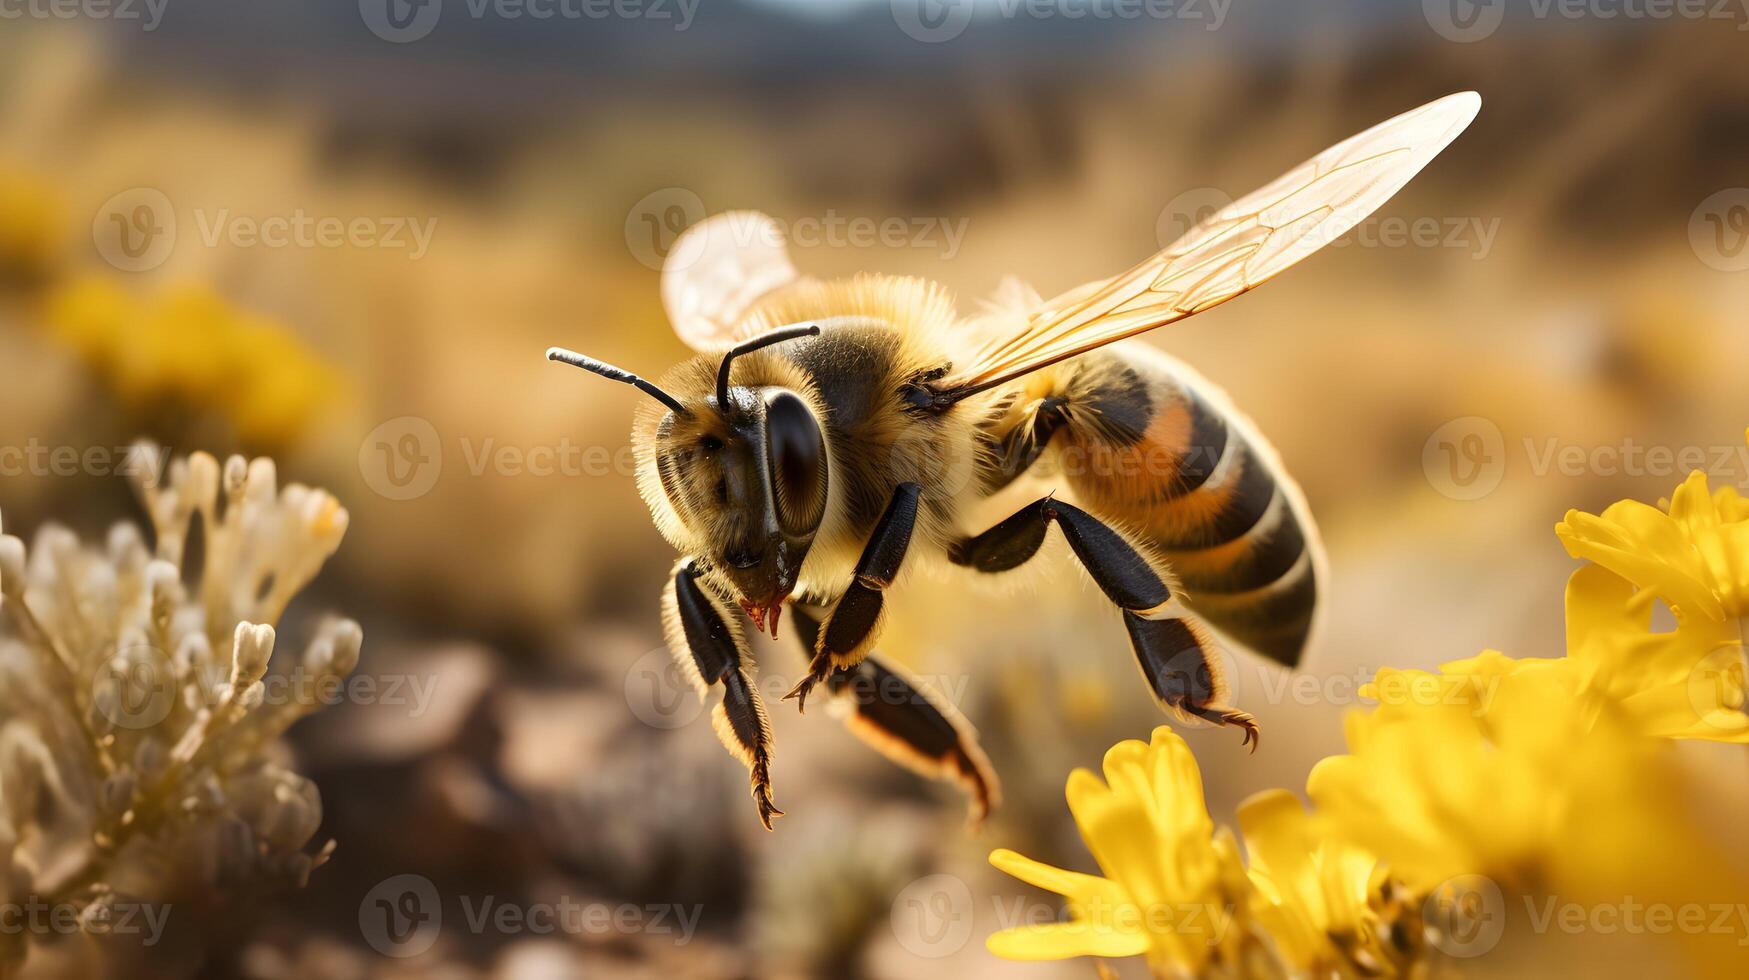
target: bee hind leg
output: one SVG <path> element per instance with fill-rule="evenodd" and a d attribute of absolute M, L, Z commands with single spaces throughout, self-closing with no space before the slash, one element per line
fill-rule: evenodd
<path fill-rule="evenodd" d="M 895 579 L 910 543 L 919 506 L 920 488 L 916 483 L 900 483 L 860 556 L 851 585 L 832 608 L 814 642 L 809 672 L 784 698 L 798 700 L 798 708 L 805 709 L 806 697 L 816 685 L 828 679 L 833 671 L 856 666 L 876 642 L 884 622 L 884 591 Z"/>
<path fill-rule="evenodd" d="M 691 561 L 683 560 L 664 590 L 662 601 L 664 627 L 668 644 L 683 672 L 691 678 L 703 699 L 714 686 L 722 686 L 722 698 L 712 711 L 713 728 L 725 747 L 749 768 L 752 795 L 763 827 L 772 830 L 772 818 L 784 814 L 774 805 L 770 777 L 772 735 L 767 715 L 752 676 L 753 665 L 746 642 L 722 602 L 701 585 Z"/>
<path fill-rule="evenodd" d="M 845 718 L 846 726 L 861 739 L 894 762 L 924 777 L 954 781 L 968 795 L 970 823 L 977 826 L 1000 801 L 1000 784 L 969 723 L 948 702 L 933 695 L 922 684 L 872 652 L 854 666 L 834 671 L 825 682 L 829 694 L 850 709 Z M 806 653 L 816 649 L 822 624 L 809 610 L 792 607 L 792 625 Z"/>
<path fill-rule="evenodd" d="M 1106 596 L 1122 610 L 1124 623 L 1145 678 L 1162 706 L 1180 718 L 1197 718 L 1243 729 L 1245 743 L 1256 746 L 1259 730 L 1252 715 L 1225 705 L 1227 686 L 1215 643 L 1206 628 L 1184 614 L 1162 563 L 1150 557 L 1125 535 L 1077 507 L 1047 496 L 1034 502 L 980 535 L 958 541 L 949 553 L 955 563 L 992 574 L 1016 568 L 1037 553 L 1052 522 L 1058 524 L 1076 556 Z"/>

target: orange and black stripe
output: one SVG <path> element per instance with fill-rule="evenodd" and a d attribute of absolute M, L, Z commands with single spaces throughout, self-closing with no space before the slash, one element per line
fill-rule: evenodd
<path fill-rule="evenodd" d="M 1297 664 L 1309 634 L 1318 591 L 1309 533 L 1280 476 L 1241 430 L 1202 394 L 1160 364 L 1111 352 L 1088 356 L 1086 366 L 1065 387 L 1071 399 L 1063 442 L 1065 469 L 1078 495 L 1099 513 L 1139 532 L 1169 563 L 1191 608 L 1232 638 L 1283 664 Z M 1113 387 L 1124 388 L 1126 398 L 1112 397 Z M 1146 392 L 1145 404 L 1138 405 L 1134 392 Z"/>

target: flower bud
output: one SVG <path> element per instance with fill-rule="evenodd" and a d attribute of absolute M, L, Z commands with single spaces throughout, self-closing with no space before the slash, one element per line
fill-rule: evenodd
<path fill-rule="evenodd" d="M 237 625 L 234 643 L 231 685 L 234 690 L 240 690 L 258 681 L 265 675 L 275 645 L 275 631 L 271 625 L 242 622 Z"/>

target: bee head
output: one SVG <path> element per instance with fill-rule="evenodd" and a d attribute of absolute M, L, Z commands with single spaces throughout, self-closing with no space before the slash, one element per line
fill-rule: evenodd
<path fill-rule="evenodd" d="M 772 343 L 819 333 L 818 326 L 774 330 L 728 352 L 716 369 L 714 390 L 694 398 L 675 398 L 651 383 L 567 351 L 551 350 L 549 356 L 640 387 L 668 409 L 646 412 L 638 441 L 639 485 L 659 528 L 682 552 L 703 559 L 713 579 L 731 590 L 755 618 L 781 605 L 796 587 L 800 569 L 826 514 L 829 462 L 820 409 L 802 385 L 730 385 L 730 367 L 736 357 Z"/>

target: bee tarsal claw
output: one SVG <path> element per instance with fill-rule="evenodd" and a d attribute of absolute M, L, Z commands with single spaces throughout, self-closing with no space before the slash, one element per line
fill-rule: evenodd
<path fill-rule="evenodd" d="M 1260 729 L 1253 716 L 1248 713 L 1240 711 L 1233 711 L 1220 719 L 1222 724 L 1239 727 L 1243 730 L 1242 746 L 1249 745 L 1251 753 L 1255 753 L 1260 743 Z"/>
<path fill-rule="evenodd" d="M 785 812 L 775 806 L 768 788 L 755 789 L 754 794 L 760 822 L 767 831 L 773 830 L 773 818 L 783 816 Z"/>
<path fill-rule="evenodd" d="M 797 683 L 784 697 L 785 700 L 796 700 L 798 704 L 798 712 L 805 713 L 805 702 L 807 697 L 822 678 L 811 674 Z"/>
<path fill-rule="evenodd" d="M 767 831 L 773 830 L 772 821 L 774 817 L 781 816 L 785 813 L 775 805 L 766 762 L 762 760 L 754 768 L 752 775 L 752 793 L 760 822 Z"/>

